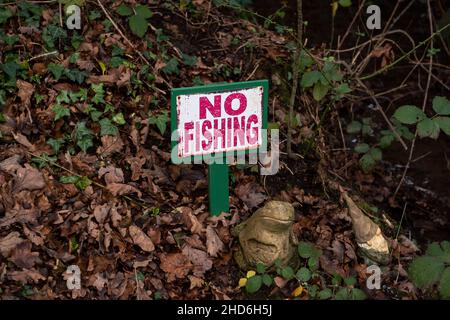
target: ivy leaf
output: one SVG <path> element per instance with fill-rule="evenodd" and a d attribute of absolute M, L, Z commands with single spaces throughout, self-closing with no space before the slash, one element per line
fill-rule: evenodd
<path fill-rule="evenodd" d="M 86 152 L 89 148 L 93 146 L 93 135 L 91 130 L 86 127 L 86 122 L 82 121 L 77 124 L 75 130 L 75 137 L 77 142 L 77 146 L 79 146 L 83 152 Z"/>
<path fill-rule="evenodd" d="M 121 112 L 116 114 L 112 117 L 112 120 L 119 125 L 124 125 L 126 122 L 122 113 Z"/>
<path fill-rule="evenodd" d="M 436 257 L 424 256 L 415 259 L 411 264 L 409 268 L 408 272 L 415 285 L 419 288 L 424 289 L 431 286 L 438 281 L 441 274 L 444 270 L 445 266 L 443 261 Z"/>
<path fill-rule="evenodd" d="M 58 105 L 59 104 L 63 102 L 66 103 L 70 103 L 71 101 L 69 97 L 68 92 L 67 90 L 61 90 L 56 99 Z"/>
<path fill-rule="evenodd" d="M 182 53 L 183 63 L 189 66 L 194 66 L 197 62 L 198 59 L 197 56 L 191 56 L 187 54 Z"/>
<path fill-rule="evenodd" d="M 149 124 L 155 124 L 158 128 L 162 136 L 164 134 L 166 130 L 167 122 L 170 120 L 167 114 L 168 113 L 163 113 L 159 115 L 155 117 L 155 116 L 150 117 L 149 120 Z"/>
<path fill-rule="evenodd" d="M 449 136 L 450 136 L 450 117 L 437 117 L 432 120 L 437 123 L 442 131 Z"/>
<path fill-rule="evenodd" d="M 55 79 L 55 80 L 59 80 L 61 76 L 62 76 L 65 69 L 63 65 L 51 63 L 47 66 L 47 68 L 52 74 Z"/>
<path fill-rule="evenodd" d="M 248 279 L 247 280 L 245 287 L 247 292 L 252 294 L 253 293 L 257 292 L 261 287 L 262 283 L 262 278 L 259 274 Z"/>
<path fill-rule="evenodd" d="M 320 101 L 325 97 L 329 90 L 329 85 L 327 84 L 323 84 L 322 82 L 318 82 L 314 85 L 313 92 L 313 96 L 315 100 L 319 102 Z"/>
<path fill-rule="evenodd" d="M 437 114 L 442 115 L 450 115 L 450 102 L 447 98 L 440 96 L 435 96 L 432 103 L 433 109 Z"/>
<path fill-rule="evenodd" d="M 52 108 L 52 110 L 55 114 L 54 122 L 65 116 L 70 116 L 70 110 L 66 107 L 63 106 L 59 104 L 55 104 Z"/>
<path fill-rule="evenodd" d="M 322 75 L 319 71 L 315 70 L 314 71 L 310 71 L 303 74 L 302 78 L 300 83 L 303 88 L 307 88 L 311 87 L 316 83 L 317 83 L 322 76 Z"/>
<path fill-rule="evenodd" d="M 107 118 L 103 118 L 100 122 L 101 130 L 100 134 L 101 136 L 110 135 L 114 136 L 118 134 L 119 131 L 117 127 Z"/>
<path fill-rule="evenodd" d="M 61 183 L 66 184 L 74 184 L 78 181 L 79 177 L 77 176 L 61 176 L 59 180 L 60 180 Z"/>
<path fill-rule="evenodd" d="M 66 184 L 73 184 L 78 188 L 82 190 L 86 189 L 92 182 L 88 177 L 84 176 L 81 177 L 77 176 L 61 176 L 60 178 L 60 182 Z"/>
<path fill-rule="evenodd" d="M 78 69 L 74 68 L 76 69 L 65 69 L 64 71 L 64 75 L 69 79 L 72 81 L 79 83 L 77 84 L 82 84 L 87 76 L 87 73 Z"/>
<path fill-rule="evenodd" d="M 354 134 L 360 132 L 362 128 L 362 124 L 358 121 L 352 121 L 347 127 L 346 129 L 348 134 Z"/>
<path fill-rule="evenodd" d="M 144 17 L 140 15 L 133 15 L 129 20 L 129 25 L 133 34 L 134 34 L 141 38 L 144 36 L 148 28 L 148 23 Z"/>
<path fill-rule="evenodd" d="M 136 14 L 139 15 L 145 19 L 151 18 L 153 15 L 153 13 L 147 6 L 143 5 L 137 5 L 135 8 Z"/>
<path fill-rule="evenodd" d="M 116 10 L 117 13 L 122 16 L 129 16 L 133 15 L 133 10 L 129 7 L 122 3 Z"/>
<path fill-rule="evenodd" d="M 166 74 L 179 74 L 179 70 L 178 67 L 179 63 L 177 59 L 175 58 L 171 58 L 162 69 Z"/>
<path fill-rule="evenodd" d="M 425 118 L 425 119 L 419 122 L 417 126 L 418 135 L 422 138 L 427 137 L 429 137 L 433 139 L 437 139 L 440 131 L 439 124 L 431 119 L 427 118 Z"/>
<path fill-rule="evenodd" d="M 370 148 L 368 144 L 364 143 L 359 143 L 361 144 L 356 145 L 354 149 L 356 153 L 366 153 Z"/>
<path fill-rule="evenodd" d="M 425 114 L 422 110 L 415 106 L 411 105 L 405 105 L 400 107 L 395 111 L 394 115 L 394 119 L 395 118 L 402 123 L 407 124 L 414 124 L 426 118 Z"/>
<path fill-rule="evenodd" d="M 59 154 L 58 153 L 61 147 L 64 143 L 64 139 L 58 138 L 59 139 L 50 138 L 47 142 L 47 144 L 51 146 L 55 154 Z"/>

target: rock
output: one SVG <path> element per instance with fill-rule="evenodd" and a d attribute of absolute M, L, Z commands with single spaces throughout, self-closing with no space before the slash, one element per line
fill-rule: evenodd
<path fill-rule="evenodd" d="M 246 270 L 250 268 L 255 268 L 258 263 L 261 263 L 270 269 L 274 264 L 275 260 L 280 259 L 283 265 L 290 265 L 294 266 L 298 261 L 298 257 L 296 253 L 296 246 L 298 242 L 293 233 L 292 228 L 294 220 L 294 208 L 290 203 L 279 201 L 268 201 L 264 207 L 259 209 L 247 220 L 240 224 L 233 230 L 233 234 L 238 237 L 238 249 L 235 253 L 234 257 L 240 268 Z"/>
<path fill-rule="evenodd" d="M 390 260 L 390 254 L 389 245 L 379 226 L 363 213 L 353 201 L 346 193 L 342 193 L 347 204 L 352 222 L 356 240 L 359 249 L 358 254 L 364 258 L 368 264 L 387 264 Z"/>

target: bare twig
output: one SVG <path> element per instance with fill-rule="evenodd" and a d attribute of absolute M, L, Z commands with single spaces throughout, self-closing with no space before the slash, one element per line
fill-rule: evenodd
<path fill-rule="evenodd" d="M 293 159 L 292 148 L 292 125 L 293 111 L 296 97 L 297 93 L 298 81 L 299 75 L 300 55 L 303 45 L 303 19 L 302 4 L 302 0 L 297 0 L 297 46 L 296 51 L 294 55 L 293 69 L 293 84 L 289 104 L 288 126 L 287 139 L 287 152 L 289 157 Z"/>
<path fill-rule="evenodd" d="M 404 181 L 406 174 L 410 166 L 412 160 L 414 148 L 418 133 L 418 130 L 416 126 L 415 134 L 411 144 L 408 160 L 403 172 L 401 179 L 394 193 L 394 198 L 395 198 Z M 427 102 L 430 85 L 431 81 L 432 72 L 433 58 L 433 54 L 430 57 L 430 62 L 429 66 L 427 82 L 423 102 L 422 107 L 422 111 L 425 111 L 425 109 Z M 428 10 L 429 22 L 430 34 L 433 35 L 433 26 L 432 15 L 430 1 L 431 0 L 427 0 Z M 431 37 L 430 45 L 433 50 L 433 41 Z"/>

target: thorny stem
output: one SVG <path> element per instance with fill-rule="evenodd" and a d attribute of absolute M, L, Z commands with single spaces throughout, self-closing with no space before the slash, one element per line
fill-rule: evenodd
<path fill-rule="evenodd" d="M 293 70 L 293 84 L 289 104 L 289 109 L 288 120 L 287 127 L 288 125 L 287 136 L 287 152 L 289 157 L 293 159 L 292 144 L 292 124 L 293 112 L 297 91 L 299 74 L 300 64 L 300 55 L 303 45 L 303 19 L 302 4 L 302 0 L 297 0 L 297 47 L 294 55 Z"/>

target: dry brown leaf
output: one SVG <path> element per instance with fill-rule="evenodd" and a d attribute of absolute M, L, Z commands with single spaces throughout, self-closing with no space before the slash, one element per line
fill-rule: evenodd
<path fill-rule="evenodd" d="M 191 290 L 195 288 L 202 288 L 204 283 L 204 280 L 198 277 L 192 275 L 188 275 L 188 277 L 190 281 L 190 286 L 189 290 Z"/>
<path fill-rule="evenodd" d="M 36 270 L 34 269 L 25 269 L 21 271 L 13 271 L 8 273 L 8 278 L 14 281 L 18 281 L 22 283 L 22 284 L 26 284 L 31 280 L 35 283 L 36 283 L 41 280 L 45 280 L 46 278 Z"/>
<path fill-rule="evenodd" d="M 109 205 L 105 204 L 104 205 L 100 205 L 95 207 L 93 213 L 95 218 L 99 224 L 103 224 L 110 211 Z"/>
<path fill-rule="evenodd" d="M 141 249 L 147 252 L 151 252 L 155 250 L 155 247 L 151 239 L 138 227 L 132 224 L 129 228 L 129 232 L 134 244 L 138 245 Z"/>
<path fill-rule="evenodd" d="M 267 196 L 262 193 L 263 190 L 261 186 L 253 182 L 248 182 L 250 183 L 240 185 L 236 188 L 235 192 L 242 201 L 246 204 L 249 209 L 256 207 L 260 204 L 265 200 L 267 199 Z"/>
<path fill-rule="evenodd" d="M 0 170 L 2 170 L 10 174 L 11 174 L 15 173 L 18 169 L 22 168 L 22 167 L 19 162 L 20 161 L 22 157 L 19 155 L 14 155 L 0 162 Z"/>
<path fill-rule="evenodd" d="M 107 190 L 111 192 L 114 196 L 122 195 L 126 195 L 132 193 L 137 193 L 138 197 L 142 197 L 142 193 L 136 188 L 130 185 L 118 183 L 112 183 L 107 186 Z"/>
<path fill-rule="evenodd" d="M 124 175 L 122 169 L 114 167 L 115 166 L 109 166 L 105 168 L 100 168 L 100 169 L 98 173 L 99 178 L 102 178 L 102 176 L 105 176 L 105 181 L 107 185 L 113 183 L 120 183 L 124 182 Z"/>
<path fill-rule="evenodd" d="M 172 282 L 178 278 L 185 278 L 188 274 L 193 266 L 189 259 L 184 254 L 180 253 L 176 253 L 168 254 L 162 253 L 160 256 L 160 268 L 166 273 L 166 277 L 168 282 Z"/>
<path fill-rule="evenodd" d="M 34 92 L 34 87 L 32 84 L 22 80 L 18 79 L 16 82 L 17 87 L 19 91 L 18 92 L 18 96 L 20 97 L 23 104 L 28 105 L 30 104 L 30 100 Z"/>
<path fill-rule="evenodd" d="M 224 245 L 220 238 L 218 236 L 214 229 L 210 226 L 207 226 L 206 231 L 206 241 L 207 251 L 210 256 L 216 257 L 219 252 L 223 251 L 224 247 Z"/>
<path fill-rule="evenodd" d="M 45 181 L 43 175 L 39 170 L 32 167 L 26 163 L 25 168 L 21 168 L 17 170 L 17 174 L 15 180 L 14 190 L 17 192 L 24 190 L 28 190 L 30 191 L 43 189 L 45 186 Z"/>
<path fill-rule="evenodd" d="M 31 252 L 32 245 L 30 241 L 25 241 L 18 244 L 12 251 L 11 255 L 10 260 L 19 267 L 29 269 L 33 267 L 36 263 L 40 263 L 42 261 L 39 257 L 39 252 Z"/>
<path fill-rule="evenodd" d="M 120 136 L 119 135 L 115 136 L 107 135 L 101 137 L 102 145 L 97 148 L 97 153 L 103 155 L 101 156 L 106 156 L 119 152 L 122 150 L 124 145 L 122 140 Z"/>
<path fill-rule="evenodd" d="M 183 220 L 185 224 L 189 229 L 192 233 L 201 234 L 203 230 L 203 228 L 196 216 L 192 213 L 192 209 L 188 207 L 179 207 L 174 210 L 175 211 L 181 212 Z"/>
<path fill-rule="evenodd" d="M 32 152 L 36 149 L 35 148 L 33 144 L 29 141 L 27 137 L 23 135 L 19 132 L 17 133 L 13 133 L 13 136 L 16 141 L 22 145 L 26 147 Z"/>
<path fill-rule="evenodd" d="M 196 276 L 200 277 L 204 276 L 204 273 L 212 268 L 213 264 L 212 260 L 210 259 L 205 251 L 194 248 L 188 245 L 185 245 L 182 250 L 183 254 L 187 257 L 193 265 L 193 274 Z"/>
<path fill-rule="evenodd" d="M 7 258 L 10 254 L 13 249 L 20 243 L 24 241 L 24 239 L 20 237 L 19 233 L 15 231 L 13 231 L 4 237 L 0 239 L 0 253 L 1 253 L 3 257 Z"/>
<path fill-rule="evenodd" d="M 38 246 L 42 246 L 44 243 L 44 239 L 39 235 L 37 233 L 30 229 L 25 225 L 23 225 L 23 229 L 24 233 L 30 241 L 34 244 Z"/>

